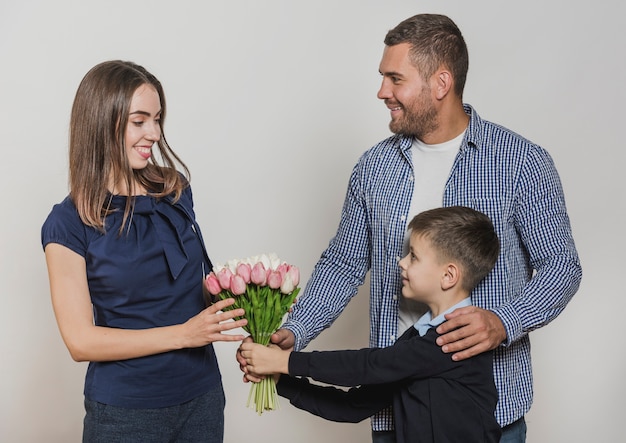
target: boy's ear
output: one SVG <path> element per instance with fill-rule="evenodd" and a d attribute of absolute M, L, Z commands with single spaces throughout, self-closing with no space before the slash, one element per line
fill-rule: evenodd
<path fill-rule="evenodd" d="M 451 288 L 458 284 L 460 279 L 460 269 L 456 264 L 452 263 L 448 263 L 445 268 L 444 274 L 441 280 L 441 286 L 444 291 Z"/>

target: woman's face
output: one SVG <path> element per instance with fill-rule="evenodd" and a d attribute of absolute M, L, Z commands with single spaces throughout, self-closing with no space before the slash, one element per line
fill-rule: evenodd
<path fill-rule="evenodd" d="M 160 98 L 156 90 L 150 84 L 145 84 L 137 88 L 132 98 L 125 136 L 125 148 L 129 163 L 132 169 L 142 169 L 146 167 L 151 156 L 152 145 L 160 140 L 161 134 L 160 122 L 161 112 Z"/>

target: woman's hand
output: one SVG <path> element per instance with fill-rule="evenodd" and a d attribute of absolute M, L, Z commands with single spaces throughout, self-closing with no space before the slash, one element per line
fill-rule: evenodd
<path fill-rule="evenodd" d="M 248 323 L 246 319 L 230 321 L 236 317 L 245 315 L 244 309 L 235 309 L 223 312 L 221 311 L 235 302 L 234 298 L 229 298 L 215 303 L 184 323 L 184 340 L 181 347 L 188 348 L 199 347 L 211 343 L 219 341 L 229 342 L 234 341 L 243 341 L 244 335 L 235 335 L 223 334 L 223 332 L 242 327 Z"/>

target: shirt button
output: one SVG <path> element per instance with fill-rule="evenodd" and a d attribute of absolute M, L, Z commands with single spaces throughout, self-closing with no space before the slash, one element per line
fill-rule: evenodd
<path fill-rule="evenodd" d="M 406 216 L 404 215 L 402 215 L 401 218 L 402 221 L 405 221 L 406 220 Z"/>
<path fill-rule="evenodd" d="M 398 296 L 394 294 L 392 297 L 392 298 L 395 302 L 398 298 Z"/>
<path fill-rule="evenodd" d="M 414 177 L 412 176 L 410 176 L 409 179 L 410 182 L 413 182 L 414 181 Z"/>
<path fill-rule="evenodd" d="M 393 343 L 395 340 L 395 335 L 391 334 L 393 335 L 390 335 L 390 341 Z"/>

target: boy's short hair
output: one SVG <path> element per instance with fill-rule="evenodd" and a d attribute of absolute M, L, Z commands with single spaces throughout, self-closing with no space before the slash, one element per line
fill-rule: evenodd
<path fill-rule="evenodd" d="M 425 211 L 415 216 L 408 225 L 412 235 L 418 235 L 423 236 L 430 241 L 441 261 L 449 261 L 456 262 L 462 269 L 464 275 L 461 282 L 461 286 L 468 291 L 472 291 L 487 275 L 493 268 L 499 255 L 500 248 L 499 241 L 492 222 L 485 214 L 470 208 L 462 206 L 450 206 Z"/>

